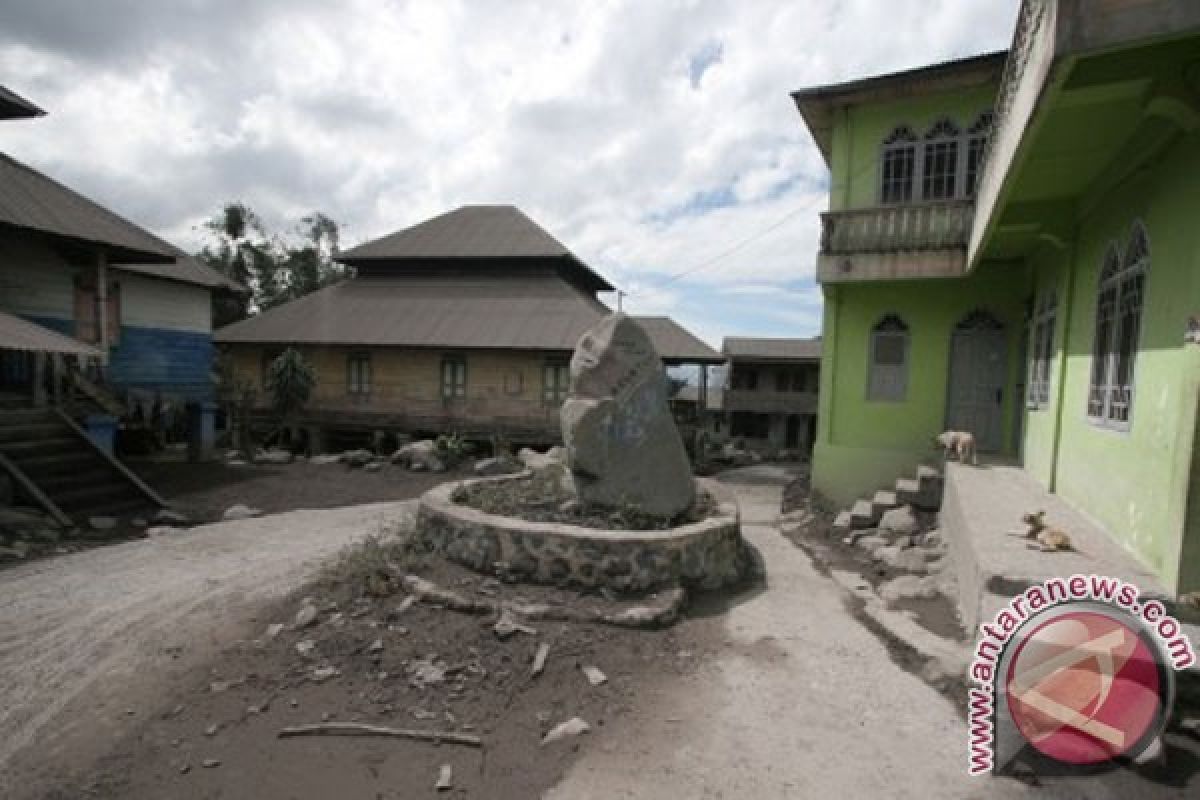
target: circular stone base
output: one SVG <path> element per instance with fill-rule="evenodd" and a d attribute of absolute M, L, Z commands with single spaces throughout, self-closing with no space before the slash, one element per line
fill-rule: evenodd
<path fill-rule="evenodd" d="M 697 490 L 709 493 L 718 505 L 707 519 L 675 528 L 649 531 L 606 530 L 493 515 L 454 502 L 451 498 L 458 486 L 483 481 L 512 480 L 509 476 L 443 484 L 425 493 L 419 500 L 416 535 L 419 544 L 455 562 L 483 572 L 507 572 L 530 582 L 612 588 L 619 591 L 636 591 L 671 585 L 713 590 L 740 580 L 747 562 L 745 545 L 740 534 L 738 509 L 732 493 L 712 480 L 697 479 Z"/>

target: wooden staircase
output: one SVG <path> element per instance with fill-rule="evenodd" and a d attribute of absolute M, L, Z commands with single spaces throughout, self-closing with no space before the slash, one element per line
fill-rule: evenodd
<path fill-rule="evenodd" d="M 163 500 L 115 458 L 101 449 L 66 415 L 55 408 L 0 410 L 0 471 L 7 471 L 20 491 L 65 525 L 79 524 L 92 516 L 114 516 L 157 509 L 167 505 Z"/>
<path fill-rule="evenodd" d="M 834 531 L 840 533 L 876 527 L 885 512 L 908 504 L 920 510 L 933 511 L 940 509 L 942 490 L 942 476 L 938 470 L 928 466 L 918 466 L 915 478 L 901 478 L 896 481 L 892 489 L 879 490 L 869 499 L 858 499 L 850 509 L 839 512 L 833 524 Z"/>

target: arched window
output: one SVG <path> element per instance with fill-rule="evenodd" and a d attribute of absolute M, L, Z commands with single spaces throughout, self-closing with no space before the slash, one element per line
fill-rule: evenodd
<path fill-rule="evenodd" d="M 1057 292 L 1051 288 L 1039 293 L 1030 322 L 1029 374 L 1026 390 L 1028 407 L 1032 409 L 1043 409 L 1049 405 L 1051 381 L 1051 363 L 1053 359 L 1057 308 Z"/>
<path fill-rule="evenodd" d="M 1133 227 L 1130 239 L 1122 256 L 1115 242 L 1107 250 L 1098 283 L 1092 370 L 1088 396 L 1088 415 L 1096 424 L 1123 429 L 1129 427 L 1134 393 L 1134 368 L 1141 325 L 1145 282 L 1150 260 L 1148 235 L 1143 225 L 1138 221 Z"/>
<path fill-rule="evenodd" d="M 974 196 L 982 168 L 983 156 L 993 123 L 993 114 L 990 110 L 979 115 L 971 126 L 967 129 L 966 136 L 963 187 L 964 195 L 968 197 Z"/>
<path fill-rule="evenodd" d="M 882 155 L 882 164 L 881 203 L 886 204 L 906 203 L 913 201 L 918 138 L 910 127 L 902 125 L 894 129 L 884 141 Z"/>
<path fill-rule="evenodd" d="M 950 199 L 955 197 L 959 190 L 959 171 L 958 167 L 961 131 L 950 119 L 942 118 L 934 124 L 924 137 L 922 168 L 922 197 L 926 200 Z"/>
<path fill-rule="evenodd" d="M 909 343 L 909 327 L 898 315 L 885 315 L 871 330 L 868 375 L 867 400 L 879 402 L 903 402 L 906 398 Z"/>

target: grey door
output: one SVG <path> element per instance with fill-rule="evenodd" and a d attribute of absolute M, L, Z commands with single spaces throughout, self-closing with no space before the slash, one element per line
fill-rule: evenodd
<path fill-rule="evenodd" d="M 1006 338 L 1003 324 L 986 311 L 975 311 L 957 325 L 952 334 L 946 424 L 946 429 L 970 432 L 975 436 L 977 447 L 982 453 L 1001 450 L 1003 433 L 1003 402 L 1007 371 Z"/>

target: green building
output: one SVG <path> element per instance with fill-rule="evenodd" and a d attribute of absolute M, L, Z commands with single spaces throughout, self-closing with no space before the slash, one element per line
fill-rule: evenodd
<path fill-rule="evenodd" d="M 930 439 L 943 430 L 971 431 L 986 458 L 1019 465 L 1040 484 L 1085 512 L 1177 593 L 1200 589 L 1200 457 L 1196 439 L 1200 388 L 1200 4 L 1186 0 L 1115 0 L 1101 4 L 1067 0 L 1027 0 L 1021 5 L 1011 50 L 835 85 L 799 90 L 792 96 L 831 171 L 829 211 L 824 213 L 817 273 L 825 298 L 823 349 L 813 476 L 814 491 L 843 506 L 937 456 Z"/>

